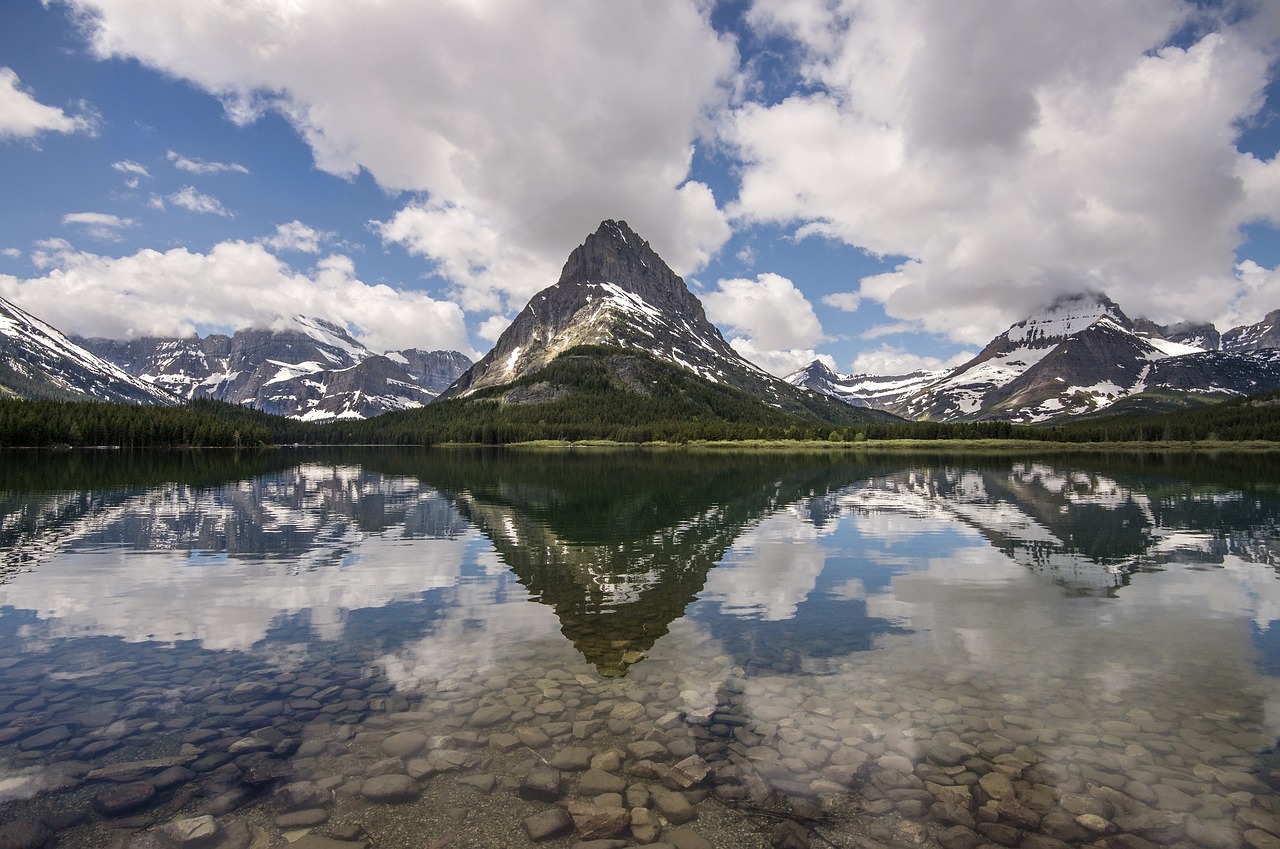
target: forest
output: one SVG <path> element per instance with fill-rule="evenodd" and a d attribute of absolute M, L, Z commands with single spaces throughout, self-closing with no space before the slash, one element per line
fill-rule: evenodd
<path fill-rule="evenodd" d="M 1280 441 L 1280 391 L 1160 414 L 1128 414 L 1048 425 L 1016 425 L 1004 422 L 937 423 L 877 420 L 839 423 L 794 415 L 763 403 L 751 395 L 700 378 L 654 359 L 607 350 L 560 358 L 538 374 L 511 385 L 370 419 L 305 423 L 222 402 L 198 399 L 172 408 L 99 402 L 0 398 L 0 447 L 91 446 L 149 447 L 246 446 L 295 444 L 428 446 L 449 443 L 498 445 L 544 440 L 605 440 L 626 443 L 765 440 L 787 440 L 861 443 L 888 440 L 1022 440 L 1084 444 L 1136 442 L 1177 443 L 1208 441 Z"/>

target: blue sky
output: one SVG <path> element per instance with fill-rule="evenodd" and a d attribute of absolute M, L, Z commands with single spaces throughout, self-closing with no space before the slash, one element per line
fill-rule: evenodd
<path fill-rule="evenodd" d="M 298 312 L 344 322 L 374 350 L 415 347 L 483 353 L 530 296 L 554 281 L 566 256 L 603 218 L 624 218 L 683 275 L 727 337 L 748 357 L 781 374 L 821 355 L 839 371 L 899 372 L 963 359 L 1018 318 L 1061 295 L 1101 289 L 1135 318 L 1214 320 L 1222 330 L 1280 308 L 1280 74 L 1280 7 L 1264 2 L 1032 0 L 1013 5 L 997 0 L 739 0 L 365 2 L 93 0 L 13 0 L 0 5 L 0 295 L 69 332 L 107 336 L 174 335 L 277 324 Z"/>

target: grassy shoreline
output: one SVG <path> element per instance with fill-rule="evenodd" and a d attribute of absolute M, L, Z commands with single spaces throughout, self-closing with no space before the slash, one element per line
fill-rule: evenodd
<path fill-rule="evenodd" d="M 1221 441 L 1170 442 L 1156 441 L 1134 442 L 1076 442 L 1029 440 L 964 439 L 895 439 L 854 442 L 834 442 L 807 440 L 741 440 L 631 443 L 606 440 L 565 441 L 561 440 L 539 440 L 494 446 L 477 443 L 440 443 L 439 448 L 500 448 L 520 450 L 650 450 L 731 452 L 735 451 L 824 452 L 860 453 L 934 451 L 995 453 L 1036 451 L 1061 453 L 1124 452 L 1148 453 L 1153 452 L 1280 452 L 1280 442 L 1256 440 L 1248 441 Z"/>

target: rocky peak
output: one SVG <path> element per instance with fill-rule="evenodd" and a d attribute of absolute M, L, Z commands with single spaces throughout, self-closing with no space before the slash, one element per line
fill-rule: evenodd
<path fill-rule="evenodd" d="M 563 267 L 559 284 L 611 284 L 639 296 L 648 303 L 660 309 L 687 307 L 691 296 L 682 279 L 674 273 L 648 243 L 630 229 L 625 221 L 606 220 L 571 253 Z"/>

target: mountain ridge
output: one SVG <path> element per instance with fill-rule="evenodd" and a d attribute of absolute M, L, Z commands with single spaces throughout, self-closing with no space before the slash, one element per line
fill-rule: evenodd
<path fill-rule="evenodd" d="M 886 410 L 912 420 L 955 422 L 986 420 L 1037 423 L 1093 414 L 1117 402 L 1151 391 L 1191 394 L 1247 395 L 1280 387 L 1280 309 L 1256 324 L 1239 327 L 1220 335 L 1212 324 L 1186 322 L 1165 327 L 1143 319 L 1132 321 L 1106 294 L 1090 292 L 1061 298 L 998 335 L 974 357 L 955 368 L 896 376 L 838 375 L 816 361 L 786 377 L 788 381 L 856 405 Z"/>
<path fill-rule="evenodd" d="M 406 409 L 429 403 L 472 362 L 459 352 L 411 349 L 375 354 L 339 325 L 320 318 L 296 315 L 284 329 L 248 328 L 232 333 L 182 338 L 148 337 L 126 341 L 95 338 L 78 339 L 82 345 L 139 378 L 162 387 L 181 399 L 208 398 L 252 406 L 256 409 L 310 422 L 336 418 L 366 418 L 397 409 Z"/>

